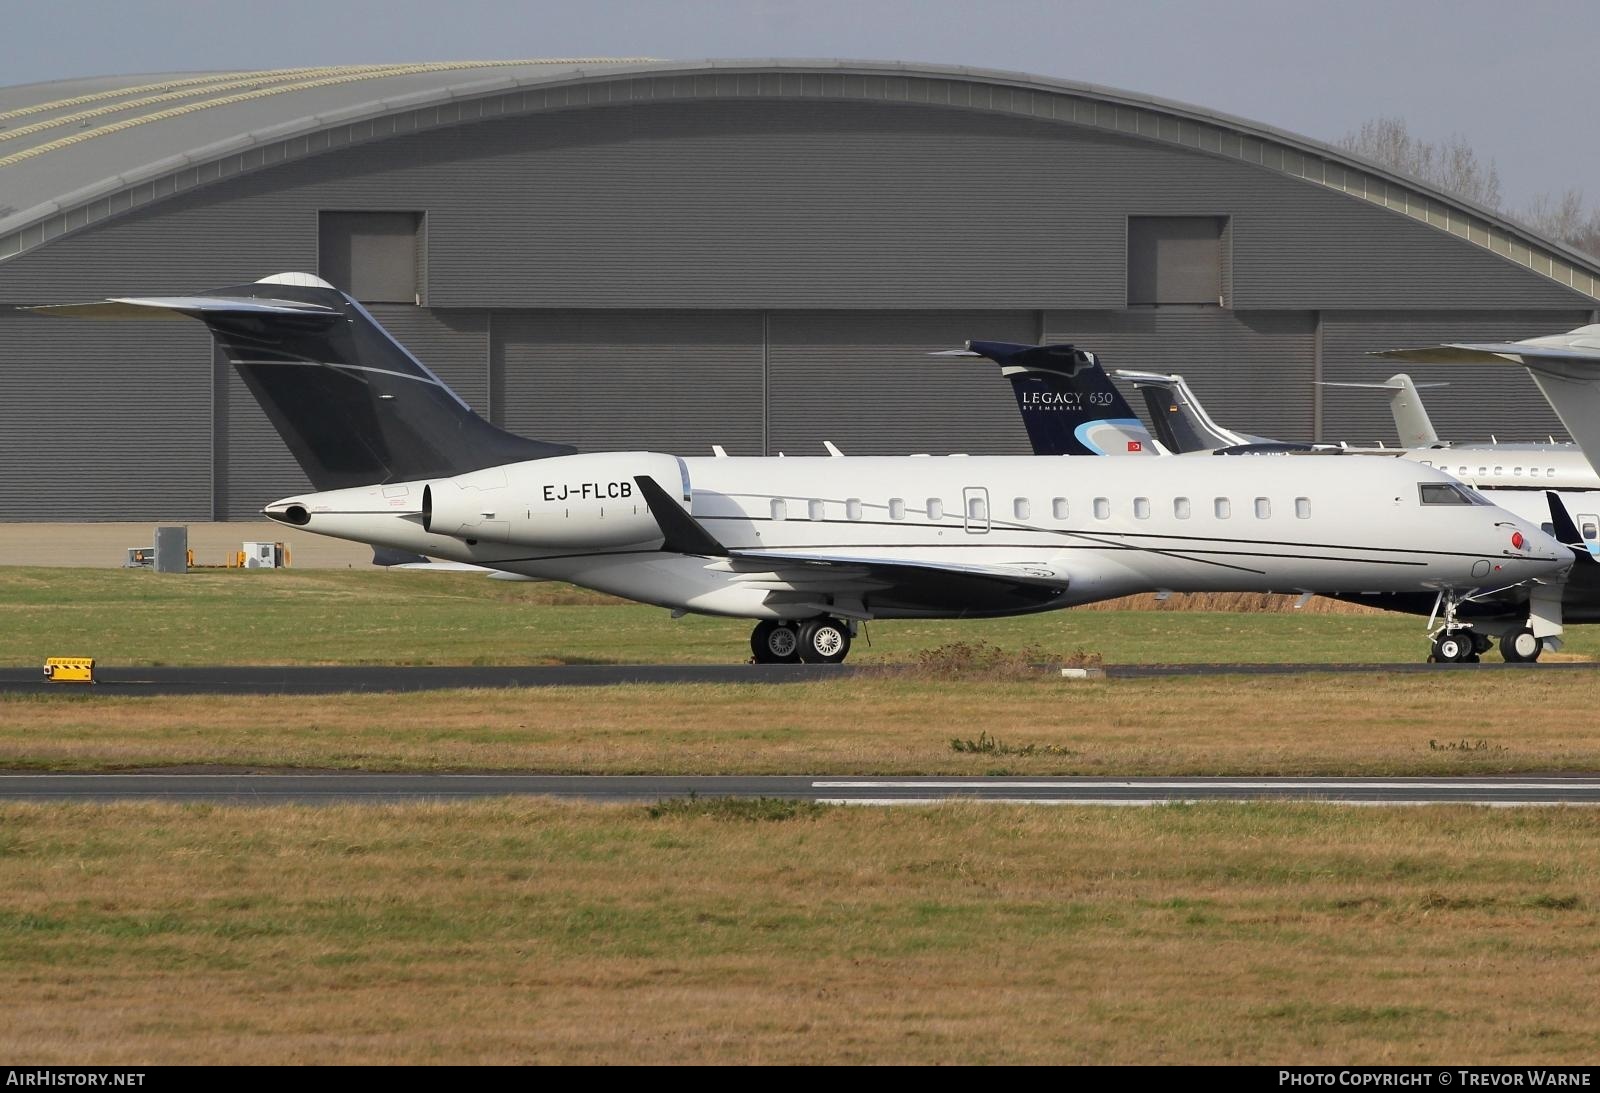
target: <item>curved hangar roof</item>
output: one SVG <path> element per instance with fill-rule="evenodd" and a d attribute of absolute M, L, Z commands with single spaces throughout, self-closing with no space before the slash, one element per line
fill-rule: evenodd
<path fill-rule="evenodd" d="M 900 102 L 1010 114 L 1101 129 L 1243 161 L 1389 209 L 1474 244 L 1590 297 L 1600 299 L 1600 261 L 1561 245 L 1493 212 L 1325 145 L 1260 124 L 1169 101 L 1088 85 L 1007 72 L 902 63 L 788 60 L 667 62 L 635 57 L 371 65 L 88 79 L 0 88 L 0 261 L 86 225 L 188 189 L 290 160 L 396 135 L 490 118 L 620 102 L 771 98 Z"/>

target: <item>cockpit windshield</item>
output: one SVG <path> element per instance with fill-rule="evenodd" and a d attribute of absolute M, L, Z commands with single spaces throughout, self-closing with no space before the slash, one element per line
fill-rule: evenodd
<path fill-rule="evenodd" d="M 1420 502 L 1424 505 L 1488 505 L 1492 503 L 1481 494 L 1463 485 L 1452 483 L 1421 483 L 1419 487 Z"/>

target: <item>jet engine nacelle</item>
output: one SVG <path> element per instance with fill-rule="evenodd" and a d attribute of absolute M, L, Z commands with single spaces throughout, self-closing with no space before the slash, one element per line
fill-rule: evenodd
<path fill-rule="evenodd" d="M 645 452 L 617 452 L 562 456 L 489 468 L 427 483 L 423 490 L 422 517 L 426 531 L 467 540 L 510 544 L 537 549 L 581 549 L 619 547 L 661 540 L 661 530 L 640 492 L 635 476 L 647 475 L 688 506 L 689 484 L 686 466 L 674 456 Z"/>

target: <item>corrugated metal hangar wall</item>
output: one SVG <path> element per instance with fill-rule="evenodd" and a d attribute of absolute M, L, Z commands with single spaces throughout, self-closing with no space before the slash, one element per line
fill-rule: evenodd
<path fill-rule="evenodd" d="M 480 411 L 513 430 L 590 449 L 637 447 L 704 455 L 717 442 L 734 454 L 820 454 L 824 438 L 855 454 L 1027 451 L 1009 389 L 990 364 L 927 357 L 970 338 L 1075 341 L 1114 366 L 1184 372 L 1220 421 L 1263 435 L 1367 442 L 1394 436 L 1385 404 L 1375 395 L 1317 391 L 1317 379 L 1381 379 L 1395 369 L 1363 355 L 1371 349 L 1479 337 L 1523 337 L 1591 322 L 1593 299 L 1401 214 L 1238 161 L 1087 127 L 924 105 L 835 102 L 693 101 L 582 108 L 441 128 L 293 161 L 150 204 L 0 262 L 0 303 L 20 305 L 216 287 L 295 269 L 353 277 L 390 243 L 340 236 L 349 214 L 385 213 L 379 231 L 416 231 L 414 299 L 373 302 L 376 317 Z M 0 310 L 7 388 L 0 410 L 2 519 L 204 519 L 246 516 L 306 483 L 261 413 L 197 323 L 71 324 Z M 1452 371 L 1453 388 L 1428 395 L 1441 431 L 1460 439 L 1560 436 L 1559 424 L 1519 369 Z M 1130 220 L 1202 222 L 1198 246 L 1217 246 L 1217 301 L 1130 306 Z"/>

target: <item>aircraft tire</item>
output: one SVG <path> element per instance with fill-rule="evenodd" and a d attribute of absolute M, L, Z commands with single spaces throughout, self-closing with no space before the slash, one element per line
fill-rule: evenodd
<path fill-rule="evenodd" d="M 825 617 L 807 621 L 801 626 L 799 634 L 799 658 L 806 663 L 841 663 L 848 654 L 851 641 L 848 626 L 836 619 Z"/>
<path fill-rule="evenodd" d="M 1515 663 L 1529 663 L 1537 661 L 1543 650 L 1543 641 L 1535 635 L 1530 628 L 1525 627 L 1510 632 L 1503 636 L 1500 643 L 1501 654 L 1505 661 Z"/>
<path fill-rule="evenodd" d="M 799 663 L 799 636 L 793 624 L 765 619 L 756 625 L 751 637 L 751 647 L 755 663 Z"/>
<path fill-rule="evenodd" d="M 1453 630 L 1444 632 L 1433 644 L 1433 657 L 1436 662 L 1445 663 L 1464 663 L 1476 660 L 1470 633 L 1463 630 Z"/>

